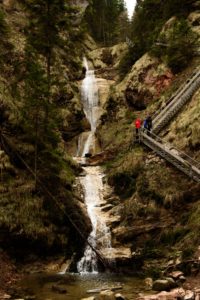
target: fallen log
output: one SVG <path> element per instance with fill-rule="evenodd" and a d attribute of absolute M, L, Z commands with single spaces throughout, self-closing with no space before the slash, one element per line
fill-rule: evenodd
<path fill-rule="evenodd" d="M 110 287 L 100 288 L 89 290 L 88 289 L 87 294 L 98 293 L 100 293 L 102 291 L 109 290 L 113 291 L 120 290 L 124 287 L 121 286 L 118 286 L 114 287 Z"/>

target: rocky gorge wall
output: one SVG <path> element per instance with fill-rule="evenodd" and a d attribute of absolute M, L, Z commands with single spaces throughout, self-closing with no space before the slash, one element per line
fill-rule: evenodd
<path fill-rule="evenodd" d="M 75 176 L 81 171 L 79 166 L 73 162 L 66 152 L 73 156 L 76 151 L 79 133 L 89 130 L 89 125 L 84 115 L 80 97 L 80 87 L 84 74 L 82 67 L 82 53 L 84 52 L 94 69 L 99 89 L 99 97 L 102 108 L 102 115 L 97 131 L 97 138 L 100 144 L 98 156 L 91 158 L 91 163 L 102 165 L 107 175 L 107 180 L 115 192 L 107 199 L 113 242 L 114 247 L 123 247 L 128 249 L 128 268 L 132 273 L 139 269 L 142 274 L 151 272 L 156 277 L 160 272 L 160 268 L 165 268 L 171 259 L 172 264 L 198 256 L 199 226 L 200 212 L 199 208 L 200 198 L 200 190 L 198 185 L 146 148 L 133 143 L 134 126 L 133 122 L 138 116 L 142 119 L 158 110 L 186 79 L 199 64 L 199 58 L 195 57 L 191 62 L 189 67 L 176 76 L 164 62 L 147 53 L 136 62 L 127 76 L 121 82 L 119 76 L 119 63 L 127 47 L 126 42 L 107 48 L 99 48 L 89 36 L 85 35 L 85 40 L 81 49 L 77 44 L 77 52 L 69 54 L 63 60 L 62 53 L 57 52 L 55 72 L 58 76 L 63 88 L 55 91 L 56 104 L 59 109 L 61 118 L 59 133 L 61 138 L 60 149 L 64 155 L 65 169 L 58 181 L 59 185 L 55 192 L 59 197 L 58 201 L 64 211 L 60 211 L 54 202 L 40 192 L 35 194 L 34 179 L 29 176 L 27 171 L 10 152 L 2 148 L 0 152 L 2 174 L 0 192 L 1 205 L 0 218 L 0 242 L 13 253 L 22 257 L 31 250 L 35 254 L 54 253 L 62 251 L 69 257 L 84 244 L 78 237 L 74 238 L 74 230 L 66 217 L 65 211 L 71 215 L 86 236 L 91 228 L 83 202 L 73 188 Z M 199 161 L 199 91 L 197 91 L 190 102 L 162 133 L 164 138 L 188 153 Z M 10 79 L 16 81 L 9 65 L 6 75 L 1 74 L 0 89 L 1 98 L 0 111 L 4 129 L 11 134 L 11 145 L 18 145 L 16 149 L 26 157 L 32 157 L 33 153 L 32 145 L 24 142 L 19 127 L 16 113 L 20 108 L 11 93 L 6 87 L 6 77 L 11 73 Z M 19 60 L 23 59 L 25 38 L 23 32 L 26 16 L 13 1 L 4 1 L 6 19 L 11 29 L 10 40 L 15 50 L 14 54 Z M 197 16 L 193 14 L 189 19 L 198 33 L 199 24 Z M 88 3 L 82 3 L 84 9 Z"/>
<path fill-rule="evenodd" d="M 113 246 L 122 245 L 131 248 L 132 258 L 129 266 L 132 271 L 136 270 L 139 262 L 141 273 L 150 274 L 155 277 L 159 276 L 161 270 L 165 269 L 170 261 L 174 266 L 189 259 L 194 260 L 198 258 L 200 185 L 177 170 L 164 160 L 142 145 L 134 144 L 133 140 L 134 132 L 134 121 L 138 116 L 143 120 L 149 114 L 153 115 L 159 108 L 163 106 L 170 97 L 191 75 L 193 71 L 199 64 L 199 56 L 194 57 L 187 68 L 178 74 L 173 74 L 172 70 L 163 62 L 147 53 L 137 61 L 124 79 L 120 81 L 118 75 L 118 68 L 114 48 L 92 50 L 88 55 L 93 62 L 97 75 L 110 80 L 114 80 L 106 101 L 103 106 L 104 111 L 97 132 L 103 152 L 97 157 L 92 158 L 91 162 L 100 163 L 104 166 L 107 176 L 108 183 L 113 187 L 114 191 L 113 197 L 118 199 L 109 211 L 110 217 L 118 220 L 111 224 L 112 230 Z M 198 161 L 200 152 L 199 145 L 198 115 L 199 109 L 199 89 L 183 109 L 162 132 L 161 136 L 167 143 L 171 143 Z M 122 52 L 126 50 L 126 45 L 114 47 L 119 49 L 123 48 Z M 199 24 L 195 23 L 194 29 L 197 33 Z M 191 22 L 192 16 L 197 14 L 193 13 L 187 18 Z M 189 274 L 193 266 L 187 266 Z"/>
<path fill-rule="evenodd" d="M 84 206 L 72 186 L 76 176 L 80 171 L 79 167 L 65 151 L 65 144 L 85 128 L 85 118 L 79 96 L 78 80 L 82 77 L 81 47 L 78 41 L 76 45 L 76 50 L 70 57 L 70 52 L 66 54 L 59 50 L 56 53 L 54 66 L 51 71 L 57 79 L 57 86 L 54 92 L 55 105 L 60 118 L 58 132 L 60 142 L 58 151 L 62 158 L 62 166 L 57 165 L 55 170 L 61 168 L 59 176 L 55 176 L 53 185 L 51 182 L 53 174 L 48 177 L 44 168 L 41 176 L 48 185 L 47 189 L 56 186 L 50 197 L 42 187 L 36 190 L 34 178 L 22 161 L 29 165 L 34 158 L 34 146 L 21 127 L 20 122 L 20 113 L 25 101 L 23 97 L 24 80 L 23 75 L 24 70 L 23 65 L 25 58 L 25 48 L 26 38 L 24 29 L 28 21 L 27 16 L 18 1 L 4 1 L 0 4 L 8 29 L 8 41 L 13 49 L 8 54 L 0 73 L 0 106 L 1 134 L 5 135 L 5 140 L 1 137 L 0 160 L 1 175 L 0 182 L 0 241 L 3 249 L 16 258 L 23 260 L 35 255 L 42 256 L 58 253 L 65 253 L 66 257 L 70 257 L 78 246 L 78 249 L 84 242 L 74 228 L 68 216 L 72 215 L 71 220 L 79 224 L 85 237 L 91 229 L 89 220 Z M 74 24 L 73 35 L 81 37 L 80 25 L 85 5 L 80 16 L 75 19 L 79 21 L 79 25 Z"/>

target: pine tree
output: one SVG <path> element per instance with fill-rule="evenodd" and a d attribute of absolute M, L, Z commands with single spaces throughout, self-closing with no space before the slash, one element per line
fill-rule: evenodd
<path fill-rule="evenodd" d="M 40 179 L 45 177 L 45 183 L 49 176 L 56 178 L 59 174 L 59 152 L 56 150 L 60 141 L 58 131 L 58 119 L 59 115 L 54 103 L 49 102 L 49 86 L 48 79 L 45 72 L 38 62 L 38 57 L 34 50 L 28 45 L 25 52 L 25 73 L 23 106 L 21 110 L 21 126 L 24 132 L 24 141 L 32 144 L 34 148 L 34 152 L 30 160 L 29 156 L 29 164 L 34 171 L 35 175 L 35 184 L 37 188 L 37 182 L 38 176 Z M 48 120 L 46 114 L 47 110 L 48 112 Z"/>
<path fill-rule="evenodd" d="M 29 162 L 35 173 L 35 181 L 37 184 L 37 178 L 43 178 L 46 184 L 50 184 L 53 179 L 58 180 L 59 174 L 63 167 L 63 159 L 58 149 L 58 145 L 60 141 L 59 132 L 59 109 L 55 106 L 54 91 L 54 87 L 58 88 L 57 78 L 54 71 L 56 60 L 56 53 L 59 49 L 66 50 L 65 39 L 66 29 L 70 27 L 70 15 L 75 11 L 68 6 L 64 0 L 19 0 L 23 5 L 25 11 L 29 17 L 29 23 L 25 30 L 26 36 L 26 48 L 24 60 L 24 98 L 21 119 L 21 125 L 25 133 L 25 140 L 31 143 L 34 148 L 34 154 Z"/>
<path fill-rule="evenodd" d="M 93 36 L 95 40 L 101 42 L 105 45 L 111 45 L 118 41 L 120 35 L 119 22 L 119 18 L 122 12 L 126 11 L 124 0 L 93 0 L 86 12 L 86 21 Z"/>
<path fill-rule="evenodd" d="M 55 53 L 56 49 L 60 48 L 65 49 L 66 45 L 63 36 L 71 24 L 71 17 L 75 10 L 70 7 L 65 0 L 20 0 L 28 14 L 30 22 L 26 29 L 27 37 L 27 41 L 37 53 L 43 56 L 45 60 L 47 79 L 48 80 L 49 92 L 52 85 L 52 78 L 51 69 L 54 62 Z"/>
<path fill-rule="evenodd" d="M 0 7 L 0 35 L 1 39 L 0 48 L 0 67 L 2 71 L 2 74 L 4 74 L 6 64 L 9 64 L 10 60 L 10 56 L 13 48 L 12 44 L 9 41 L 9 28 L 5 20 L 5 18 L 3 10 Z"/>
<path fill-rule="evenodd" d="M 195 2 L 195 0 L 166 0 L 162 1 L 158 0 L 137 0 L 137 4 L 135 10 L 131 23 L 131 32 L 130 36 L 131 44 L 128 51 L 122 60 L 120 68 L 123 76 L 128 71 L 135 62 L 138 59 L 146 52 L 151 51 L 159 37 L 162 27 L 168 19 L 175 15 L 179 19 L 188 15 L 193 9 L 193 5 Z"/>

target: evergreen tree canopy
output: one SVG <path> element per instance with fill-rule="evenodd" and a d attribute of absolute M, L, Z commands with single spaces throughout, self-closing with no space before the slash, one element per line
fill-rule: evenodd
<path fill-rule="evenodd" d="M 4 70 L 5 72 L 5 64 L 9 63 L 10 55 L 11 50 L 12 52 L 12 45 L 9 41 L 9 28 L 5 20 L 5 18 L 3 10 L 0 7 L 0 35 L 1 39 L 0 50 L 0 68 Z"/>
<path fill-rule="evenodd" d="M 61 48 L 65 51 L 67 46 L 66 39 L 66 30 L 70 30 L 73 16 L 76 10 L 71 6 L 64 0 L 19 0 L 23 5 L 26 12 L 29 16 L 29 23 L 26 29 L 27 41 L 37 53 L 42 55 L 45 59 L 46 63 L 46 67 L 49 84 L 50 86 L 51 68 L 54 62 L 55 49 Z"/>
<path fill-rule="evenodd" d="M 118 41 L 120 34 L 120 16 L 126 9 L 125 5 L 124 0 L 92 0 L 91 3 L 86 11 L 86 15 L 85 18 L 92 35 L 95 40 L 102 42 L 106 45 L 111 45 Z"/>
<path fill-rule="evenodd" d="M 145 52 L 150 51 L 152 47 L 156 42 L 159 37 L 160 32 L 162 28 L 166 21 L 173 16 L 175 16 L 179 19 L 184 18 L 193 10 L 193 5 L 195 2 L 195 0 L 162 0 L 164 1 L 156 0 L 137 0 L 137 4 L 135 10 L 131 23 L 130 38 L 131 41 L 129 49 L 122 61 L 120 69 L 123 76 L 140 56 L 141 57 Z"/>

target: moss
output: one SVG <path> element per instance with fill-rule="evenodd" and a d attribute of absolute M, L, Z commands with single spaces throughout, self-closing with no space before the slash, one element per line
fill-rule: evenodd
<path fill-rule="evenodd" d="M 161 243 L 168 246 L 172 246 L 176 244 L 188 233 L 188 229 L 184 227 L 180 226 L 176 226 L 173 228 L 165 229 L 161 234 L 160 239 L 160 243 Z"/>

